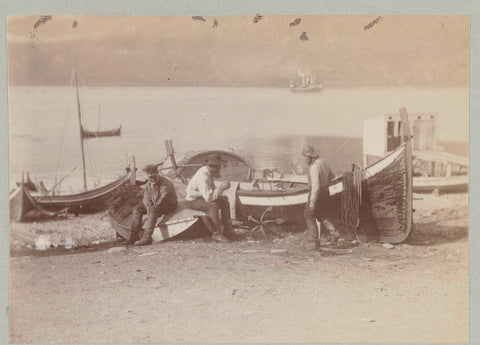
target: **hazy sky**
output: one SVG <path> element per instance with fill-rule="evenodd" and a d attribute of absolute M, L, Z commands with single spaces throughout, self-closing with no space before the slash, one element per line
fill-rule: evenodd
<path fill-rule="evenodd" d="M 85 16 L 52 16 L 50 20 L 39 21 L 40 16 L 8 16 L 7 31 L 9 85 L 69 85 L 72 68 L 77 68 L 88 85 L 116 85 L 149 86 L 153 85 L 192 86 L 287 86 L 289 80 L 295 79 L 298 70 L 313 70 L 325 84 L 367 86 L 468 86 L 469 16 L 376 16 L 264 16 L 255 23 L 254 16 L 235 16 L 203 17 L 205 21 L 185 17 Z M 298 18 L 300 23 L 294 26 L 288 25 Z"/>

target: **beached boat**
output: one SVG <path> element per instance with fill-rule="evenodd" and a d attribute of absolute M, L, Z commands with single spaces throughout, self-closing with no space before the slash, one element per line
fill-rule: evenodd
<path fill-rule="evenodd" d="M 468 186 L 469 180 L 468 175 L 455 175 L 457 176 L 444 177 L 446 176 L 436 177 L 428 177 L 430 176 L 422 177 L 424 176 L 413 177 L 413 191 L 416 193 L 428 193 L 432 192 L 437 191 L 441 193 L 459 193 L 468 191 Z"/>
<path fill-rule="evenodd" d="M 400 109 L 402 121 L 402 140 L 406 141 L 384 158 L 365 168 L 361 185 L 361 202 L 358 206 L 358 232 L 363 234 L 368 238 L 384 242 L 399 243 L 406 239 L 412 228 L 412 204 L 413 200 L 412 177 L 412 161 L 409 129 L 406 109 Z M 303 211 L 308 199 L 308 184 L 300 181 L 289 181 L 284 178 L 279 181 L 251 180 L 251 173 L 242 175 L 244 180 L 232 184 L 233 193 L 227 191 L 232 210 L 232 217 L 242 221 L 253 221 L 258 224 L 266 220 L 278 219 L 286 222 L 297 223 L 304 223 Z M 340 219 L 343 206 L 342 201 L 346 188 L 344 179 L 335 179 L 329 185 L 322 187 L 320 195 L 320 203 L 326 207 L 331 219 Z M 187 170 L 180 168 L 175 169 L 170 173 L 174 177 L 178 177 L 178 173 L 182 172 L 182 179 L 185 183 L 202 164 L 209 155 L 220 151 L 205 151 L 199 156 L 193 155 L 199 163 L 193 164 L 190 158 L 181 163 Z M 173 148 L 167 146 L 167 153 L 173 158 Z"/>
<path fill-rule="evenodd" d="M 220 150 L 197 151 L 188 153 L 177 163 L 174 156 L 173 145 L 171 141 L 166 142 L 167 153 L 170 158 L 170 166 L 161 169 L 169 170 L 167 174 L 170 177 L 180 179 L 186 182 L 191 178 L 200 167 L 204 165 L 206 160 L 213 154 L 219 155 L 224 162 L 221 171 L 221 175 L 217 180 L 225 180 L 243 182 L 251 180 L 253 169 L 251 163 L 243 157 L 233 152 Z"/>
<path fill-rule="evenodd" d="M 367 236 L 382 242 L 398 243 L 406 239 L 412 227 L 412 188 L 411 161 L 408 143 L 405 143 L 387 156 L 365 169 L 365 177 L 362 183 L 362 200 L 359 210 L 359 233 L 363 232 Z M 254 218 L 258 220 L 269 207 L 268 218 L 280 218 L 291 222 L 304 223 L 303 211 L 308 199 L 308 184 L 300 182 L 294 182 L 290 183 L 283 181 L 272 187 L 271 182 L 258 182 L 255 186 L 245 183 L 241 183 L 237 192 L 237 216 L 242 219 Z M 345 189 L 343 179 L 336 179 L 327 186 L 321 187 L 320 204 L 328 209 L 330 219 L 340 219 L 342 206 L 342 195 Z"/>
<path fill-rule="evenodd" d="M 451 154 L 446 152 L 430 151 L 413 151 L 412 155 L 413 159 L 414 172 L 413 183 L 413 191 L 416 193 L 427 193 L 435 191 L 441 193 L 452 193 L 467 192 L 469 183 L 468 170 L 468 158 Z"/>
<path fill-rule="evenodd" d="M 33 210 L 37 211 L 40 214 L 52 216 L 68 212 L 68 208 L 60 208 L 53 210 L 45 209 L 37 203 L 35 199 L 31 194 L 31 186 L 28 182 L 32 183 L 29 179 L 27 173 L 27 181 L 24 182 L 23 173 L 22 171 L 22 179 L 17 189 L 13 191 L 10 195 L 10 221 L 15 222 L 21 222 L 25 221 L 28 213 Z"/>
<path fill-rule="evenodd" d="M 413 133 L 412 142 L 413 192 L 423 193 L 437 191 L 442 193 L 457 192 L 464 192 L 468 190 L 468 158 L 443 151 L 436 144 L 437 113 L 409 113 L 410 133 Z M 384 114 L 364 121 L 364 135 L 363 139 L 364 161 L 365 165 L 373 163 L 398 147 L 401 141 L 399 130 L 401 128 L 399 114 Z M 378 133 L 372 136 L 371 133 Z"/>
<path fill-rule="evenodd" d="M 57 211 L 67 208 L 68 212 L 76 214 L 83 213 L 93 213 L 105 210 L 108 206 L 113 193 L 122 186 L 128 183 L 134 183 L 135 179 L 135 169 L 129 169 L 125 174 L 114 181 L 98 188 L 92 189 L 82 192 L 69 194 L 41 195 L 32 193 L 32 197 L 37 205 L 46 210 Z"/>
<path fill-rule="evenodd" d="M 56 212 L 67 209 L 70 212 L 75 214 L 82 213 L 93 213 L 105 210 L 114 191 L 126 183 L 135 183 L 136 168 L 133 162 L 133 168 L 127 167 L 125 174 L 111 182 L 103 186 L 92 189 L 87 189 L 84 147 L 84 138 L 94 137 L 111 136 L 107 133 L 116 133 L 120 134 L 121 126 L 117 129 L 111 131 L 97 132 L 91 132 L 83 129 L 76 70 L 74 74 L 79 127 L 80 129 L 80 140 L 83 175 L 83 191 L 77 193 L 63 194 L 54 193 L 54 189 L 68 174 L 61 179 L 54 187 L 46 191 L 44 186 L 40 192 L 35 192 L 29 193 L 24 187 L 22 192 L 19 191 L 15 198 L 20 198 L 20 196 L 27 194 L 35 207 L 48 212 Z M 27 209 L 19 212 L 15 206 L 14 216 L 25 213 Z M 14 205 L 22 205 L 15 201 Z"/>
<path fill-rule="evenodd" d="M 185 208 L 183 204 L 180 202 L 176 210 L 173 212 L 160 219 L 155 228 L 152 237 L 153 243 L 164 241 L 172 238 L 196 226 L 203 226 L 202 218 L 206 215 L 202 212 Z M 119 217 L 119 215 L 109 210 L 107 213 L 112 227 L 116 232 L 118 238 L 129 239 L 132 220 L 132 211 L 124 217 Z M 143 233 L 143 228 L 140 233 L 140 237 Z"/>
<path fill-rule="evenodd" d="M 28 196 L 28 192 L 25 186 L 23 179 L 23 173 L 22 176 L 22 180 L 20 186 L 13 191 L 9 196 L 10 212 L 10 221 L 20 222 L 24 221 L 27 213 L 34 208 L 29 197 Z"/>

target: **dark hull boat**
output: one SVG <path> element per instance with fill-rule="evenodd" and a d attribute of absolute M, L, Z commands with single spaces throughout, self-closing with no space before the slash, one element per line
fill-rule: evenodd
<path fill-rule="evenodd" d="M 108 136 L 120 135 L 121 127 L 113 130 L 94 132 L 84 130 L 82 124 L 77 76 L 76 71 L 74 75 L 79 126 L 80 130 L 80 142 L 83 173 L 83 187 L 84 191 L 78 193 L 66 194 L 49 194 L 53 190 L 47 191 L 45 190 L 41 193 L 31 193 L 25 188 L 22 175 L 22 182 L 21 186 L 10 198 L 10 216 L 12 220 L 23 220 L 26 214 L 30 209 L 34 208 L 45 213 L 54 214 L 63 211 L 67 211 L 75 214 L 82 213 L 90 213 L 99 212 L 106 209 L 115 190 L 128 183 L 135 183 L 135 179 L 136 169 L 133 163 L 133 168 L 128 168 L 125 174 L 109 184 L 93 189 L 87 189 L 84 147 L 84 139 Z M 63 180 L 62 178 L 55 187 Z"/>
<path fill-rule="evenodd" d="M 89 131 L 82 128 L 82 137 L 85 138 L 97 138 L 101 137 L 120 136 L 121 134 L 121 126 L 120 126 L 116 129 L 101 131 Z"/>
<path fill-rule="evenodd" d="M 24 184 L 23 183 L 11 193 L 9 198 L 10 206 L 10 220 L 16 222 L 20 222 L 24 221 L 27 213 L 35 207 L 31 202 Z"/>
<path fill-rule="evenodd" d="M 113 193 L 122 186 L 126 184 L 135 181 L 135 169 L 130 169 L 125 175 L 110 183 L 101 187 L 78 193 L 61 195 L 32 195 L 37 205 L 46 210 L 57 211 L 67 208 L 70 213 L 93 213 L 105 210 L 108 206 Z"/>
<path fill-rule="evenodd" d="M 101 187 L 84 192 L 61 195 L 41 195 L 37 193 L 29 191 L 23 183 L 14 191 L 10 195 L 10 220 L 16 222 L 21 222 L 25 220 L 27 214 L 32 210 L 37 210 L 40 214 L 52 215 L 69 212 L 74 214 L 93 213 L 102 211 L 106 209 L 110 203 L 113 193 L 125 184 L 130 183 L 135 180 L 135 172 L 132 170 L 125 175 L 110 183 Z"/>

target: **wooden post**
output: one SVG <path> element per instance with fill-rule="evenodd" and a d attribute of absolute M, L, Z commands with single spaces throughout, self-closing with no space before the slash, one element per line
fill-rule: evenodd
<path fill-rule="evenodd" d="M 133 169 L 133 172 L 131 176 L 130 181 L 132 185 L 135 185 L 136 181 L 136 164 L 135 155 L 132 155 L 131 157 L 130 168 Z"/>
<path fill-rule="evenodd" d="M 406 198 L 408 198 L 407 205 L 413 205 L 413 177 L 412 154 L 410 130 L 407 111 L 406 108 L 399 108 L 400 117 L 402 124 L 402 140 L 405 144 L 405 156 L 407 177 L 407 194 Z M 410 229 L 413 223 L 413 208 L 409 208 L 407 211 L 407 228 Z"/>
<path fill-rule="evenodd" d="M 166 151 L 167 154 L 170 158 L 172 168 L 174 171 L 177 170 L 178 166 L 177 167 L 176 161 L 174 155 L 173 145 L 172 140 L 167 140 L 165 141 Z"/>

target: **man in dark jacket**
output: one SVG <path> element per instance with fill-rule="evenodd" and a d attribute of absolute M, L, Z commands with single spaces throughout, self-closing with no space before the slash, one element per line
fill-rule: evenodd
<path fill-rule="evenodd" d="M 309 240 L 313 243 L 315 251 L 320 248 L 320 236 L 322 227 L 325 227 L 333 238 L 337 240 L 340 234 L 334 227 L 332 223 L 327 219 L 326 210 L 326 205 L 320 205 L 319 199 L 320 195 L 320 188 L 328 184 L 335 176 L 327 160 L 319 158 L 319 156 L 313 146 L 304 146 L 302 153 L 306 163 L 309 167 L 308 175 L 309 191 L 308 201 L 305 210 L 304 214 L 307 226 Z M 320 230 L 317 226 L 317 219 L 320 223 Z"/>
<path fill-rule="evenodd" d="M 144 169 L 148 178 L 144 192 L 143 203 L 134 207 L 133 213 L 132 226 L 129 239 L 123 243 L 127 245 L 135 244 L 137 246 L 150 245 L 152 242 L 152 236 L 157 219 L 161 216 L 174 211 L 177 206 L 177 197 L 173 182 L 164 176 L 159 175 L 156 165 L 147 165 Z M 143 214 L 147 214 L 147 219 L 143 236 L 140 240 L 139 236 L 139 232 L 141 228 Z"/>

